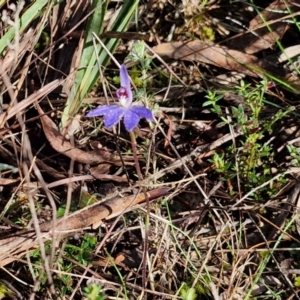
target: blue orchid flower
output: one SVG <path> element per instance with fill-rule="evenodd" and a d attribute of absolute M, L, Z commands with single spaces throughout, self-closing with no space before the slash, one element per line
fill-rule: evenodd
<path fill-rule="evenodd" d="M 120 72 L 120 79 L 121 87 L 117 91 L 117 97 L 119 101 L 120 105 L 107 105 L 99 107 L 90 111 L 85 117 L 91 117 L 104 116 L 104 123 L 105 127 L 110 128 L 119 123 L 122 118 L 124 118 L 124 124 L 127 131 L 132 131 L 138 124 L 142 116 L 150 121 L 153 121 L 153 116 L 151 110 L 143 106 L 136 106 L 132 104 L 133 99 L 133 95 L 131 89 L 130 78 L 125 65 L 121 65 Z"/>

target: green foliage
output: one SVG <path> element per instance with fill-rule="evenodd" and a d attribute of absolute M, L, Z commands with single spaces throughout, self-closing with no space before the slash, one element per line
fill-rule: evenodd
<path fill-rule="evenodd" d="M 0 282 L 0 299 L 15 299 L 13 291 L 11 291 L 9 287 L 4 283 L 6 282 Z"/>
<path fill-rule="evenodd" d="M 98 79 L 99 75 L 98 65 L 104 67 L 109 63 L 109 56 L 106 50 L 98 43 L 95 47 L 93 42 L 94 38 L 94 34 L 100 35 L 103 30 L 103 22 L 109 1 L 93 0 L 91 10 L 95 11 L 89 18 L 86 30 L 86 35 L 84 47 L 81 58 L 80 67 L 76 74 L 75 83 L 66 104 L 61 121 L 61 126 L 64 127 L 69 119 L 77 113 L 81 106 L 83 99 L 90 90 L 91 90 Z M 130 0 L 125 1 L 121 9 L 118 13 L 115 20 L 111 26 L 110 30 L 113 31 L 122 32 L 126 30 L 129 23 L 139 2 L 138 0 Z M 111 38 L 113 39 L 104 39 L 103 42 L 109 52 L 114 52 L 119 43 L 119 39 Z"/>
<path fill-rule="evenodd" d="M 217 114 L 226 122 L 228 121 L 222 116 L 222 112 L 221 107 L 216 103 L 223 98 L 223 95 L 217 95 L 217 92 L 213 91 L 208 91 L 206 96 L 204 97 L 208 99 L 206 102 L 204 102 L 202 106 L 204 107 L 208 106 L 212 106 L 211 111 Z"/>
<path fill-rule="evenodd" d="M 41 34 L 39 41 L 36 43 L 35 48 L 36 49 L 40 49 L 42 46 L 43 48 L 49 45 L 51 41 L 51 39 L 49 33 L 45 31 L 42 31 Z"/>
<path fill-rule="evenodd" d="M 209 293 L 209 289 L 206 286 L 209 280 L 206 275 L 205 277 L 201 278 L 206 282 L 204 284 L 199 282 L 193 287 L 188 283 L 184 283 L 181 287 L 179 291 L 179 293 L 183 300 L 190 300 L 201 299 L 198 297 L 204 296 L 208 296 L 210 292 Z"/>
<path fill-rule="evenodd" d="M 213 161 L 215 165 L 215 169 L 218 173 L 222 174 L 226 174 L 227 175 L 226 177 L 228 180 L 228 171 L 229 171 L 231 167 L 231 163 L 230 162 L 226 162 L 224 158 L 225 158 L 225 154 L 224 153 L 218 154 L 220 153 L 215 152 L 213 156 Z"/>
<path fill-rule="evenodd" d="M 136 41 L 135 41 L 131 50 L 126 59 L 127 60 L 133 62 L 139 62 L 144 70 L 146 71 L 151 69 L 150 65 L 152 61 L 152 58 L 147 55 L 147 49 L 144 41 L 140 40 Z"/>
<path fill-rule="evenodd" d="M 65 296 L 73 292 L 73 285 L 74 283 L 72 277 L 69 275 L 57 275 L 54 279 L 54 283 L 56 287 L 57 291 L 58 289 L 61 296 Z M 68 268 L 65 269 L 68 270 Z M 70 268 L 70 263 L 69 266 Z"/>
<path fill-rule="evenodd" d="M 259 253 L 260 257 L 265 258 L 269 257 L 270 255 L 270 251 L 266 250 L 267 251 L 260 251 Z"/>
<path fill-rule="evenodd" d="M 300 278 L 298 275 L 294 280 L 294 285 L 296 288 L 300 288 Z"/>
<path fill-rule="evenodd" d="M 97 243 L 97 237 L 89 234 L 85 234 L 79 246 L 69 243 L 65 245 L 64 252 L 64 256 L 73 260 L 77 262 L 82 265 L 87 266 L 91 259 L 92 255 Z M 54 275 L 53 279 L 55 288 L 58 294 L 62 296 L 65 296 L 73 292 L 74 284 L 74 278 L 70 274 L 76 269 L 77 265 L 71 262 L 67 259 L 63 258 L 63 256 L 59 256 L 56 260 L 56 264 L 59 265 L 59 270 L 63 272 Z M 46 273 L 41 270 L 43 270 L 44 260 L 42 259 L 40 249 L 36 249 L 30 254 L 33 267 L 34 276 L 40 280 L 40 287 L 37 289 L 39 290 L 43 289 L 47 283 L 47 277 Z M 45 244 L 46 255 L 49 255 L 51 252 L 52 244 L 50 241 Z M 88 298 L 91 299 L 99 299 L 97 298 Z"/>
<path fill-rule="evenodd" d="M 144 41 L 136 41 L 133 45 L 133 46 L 125 61 L 131 61 L 129 62 L 139 63 L 140 69 L 134 68 L 131 70 L 130 75 L 137 87 L 143 88 L 144 92 L 144 94 L 146 93 L 146 89 L 149 83 L 149 78 L 148 74 L 151 69 L 152 58 L 147 55 L 147 49 L 145 44 Z M 140 73 L 140 76 L 136 76 L 139 75 Z M 138 94 L 140 91 L 139 89 Z"/>
<path fill-rule="evenodd" d="M 205 25 L 202 27 L 202 31 L 201 36 L 202 40 L 207 41 L 214 41 L 215 39 L 215 33 L 212 27 L 210 27 Z"/>
<path fill-rule="evenodd" d="M 90 300 L 102 300 L 106 299 L 106 298 L 105 294 L 101 291 L 102 289 L 100 285 L 95 283 L 93 283 L 84 288 L 84 293 L 83 293 L 86 298 Z"/>
<path fill-rule="evenodd" d="M 67 244 L 65 249 L 66 253 L 66 257 L 67 256 L 77 261 L 81 264 L 86 266 L 90 260 L 92 255 L 92 253 L 97 243 L 97 238 L 88 234 L 85 234 L 80 245 L 81 246 L 77 246 L 72 244 Z"/>
<path fill-rule="evenodd" d="M 131 62 L 135 63 L 135 65 L 129 72 L 130 76 L 134 83 L 137 88 L 133 98 L 138 101 L 142 101 L 146 107 L 149 107 L 149 101 L 151 98 L 149 95 L 149 88 L 151 85 L 151 78 L 149 78 L 149 72 L 152 68 L 151 66 L 152 62 L 152 58 L 148 56 L 146 46 L 144 41 L 135 41 L 130 52 L 126 58 L 124 63 Z M 152 112 L 154 110 L 151 108 Z"/>
<path fill-rule="evenodd" d="M 196 289 L 194 288 L 189 287 L 186 285 L 185 285 L 181 288 L 180 292 L 180 296 L 181 296 L 183 300 L 195 300 L 197 297 Z"/>
<path fill-rule="evenodd" d="M 231 189 L 233 188 L 232 192 L 236 191 L 237 182 L 234 181 L 237 176 L 245 191 L 249 191 L 256 186 L 264 183 L 272 177 L 271 167 L 274 159 L 274 153 L 272 148 L 266 138 L 272 131 L 273 125 L 295 109 L 293 107 L 283 112 L 280 110 L 276 112 L 274 118 L 270 119 L 261 115 L 265 104 L 265 93 L 267 89 L 267 81 L 264 80 L 254 87 L 241 81 L 239 85 L 235 87 L 235 93 L 243 99 L 244 103 L 237 106 L 230 106 L 230 118 L 226 115 L 225 111 L 221 105 L 219 105 L 222 95 L 215 92 L 208 92 L 206 98 L 208 99 L 203 104 L 204 107 L 209 107 L 212 112 L 218 115 L 221 120 L 219 126 L 231 126 L 235 132 L 241 132 L 241 137 L 236 145 L 230 146 L 222 153 L 215 153 L 210 161 L 214 164 L 215 170 L 221 177 L 221 179 L 228 182 Z M 293 152 L 295 159 L 300 161 L 299 151 L 290 147 Z M 270 194 L 274 193 L 272 187 L 264 191 Z"/>
<path fill-rule="evenodd" d="M 292 159 L 291 158 L 291 163 L 294 167 L 295 166 L 299 167 L 300 165 L 300 148 L 297 147 L 293 145 L 287 145 L 287 150 L 288 150 L 290 154 Z"/>
<path fill-rule="evenodd" d="M 64 204 L 60 206 L 57 210 L 57 217 L 60 218 L 64 216 L 66 211 L 66 204 Z M 76 211 L 76 206 L 73 201 L 70 208 L 70 212 L 72 212 Z"/>

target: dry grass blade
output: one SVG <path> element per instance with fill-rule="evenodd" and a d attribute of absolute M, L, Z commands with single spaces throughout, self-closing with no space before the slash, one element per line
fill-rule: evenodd
<path fill-rule="evenodd" d="M 255 16 L 251 21 L 249 25 L 249 32 L 231 40 L 229 44 L 233 48 L 244 52 L 248 54 L 253 54 L 265 49 L 273 47 L 284 35 L 290 26 L 288 22 L 282 22 L 282 18 L 287 17 L 286 11 L 287 9 L 287 2 L 283 0 L 276 0 L 263 10 L 260 14 Z M 300 8 L 299 4 L 294 3 L 290 1 L 288 9 L 294 13 L 298 12 Z"/>
<path fill-rule="evenodd" d="M 15 6 L 7 0 L 2 9 L 8 13 L 8 23 L 3 20 L 2 37 L 10 36 L 9 43 L 2 41 L 2 71 L 0 147 L 0 299 L 4 275 L 10 277 L 8 281 L 26 299 L 93 299 L 93 295 L 126 299 L 253 299 L 288 299 L 297 294 L 300 284 L 298 261 L 300 225 L 298 214 L 300 187 L 289 192 L 300 170 L 291 168 L 300 165 L 299 119 L 297 110 L 289 106 L 292 102 L 297 108 L 300 90 L 290 79 L 299 85 L 300 63 L 297 56 L 300 39 L 298 22 L 299 10 L 298 1 L 280 0 L 260 1 L 202 1 L 198 0 L 148 1 L 54 1 L 36 0 L 29 3 L 20 0 Z M 85 119 L 84 114 L 98 105 L 116 104 L 115 89 L 120 87 L 116 66 L 125 63 L 134 86 L 132 105 L 145 105 L 152 110 L 157 122 L 148 123 L 143 118 L 135 131 L 142 180 L 137 178 L 129 136 L 122 125 L 110 130 L 102 130 L 100 120 Z M 134 40 L 145 34 L 150 45 Z M 162 199 L 148 203 L 145 198 L 155 199 L 168 194 Z M 119 105 L 128 104 L 126 94 Z M 166 186 L 172 186 L 172 193 L 168 193 Z M 116 61 L 110 63 L 109 52 Z M 277 287 L 275 277 L 282 283 Z M 146 187 L 146 196 L 140 190 Z"/>
<path fill-rule="evenodd" d="M 90 168 L 90 172 L 93 177 L 97 179 L 109 181 L 109 180 L 117 182 L 121 182 L 126 183 L 128 182 L 128 179 L 127 178 L 115 175 L 103 174 L 103 171 L 102 166 L 98 166 Z"/>
<path fill-rule="evenodd" d="M 34 37 L 35 32 L 31 29 L 30 28 L 26 34 L 25 34 L 20 43 L 17 51 L 13 48 L 9 48 L 6 53 L 5 57 L 3 57 L 2 65 L 4 70 L 7 71 L 11 72 L 11 69 L 14 64 L 15 59 L 16 61 L 16 56 L 18 56 L 18 61 L 22 58 L 28 49 L 30 44 L 30 48 L 34 47 L 32 46 L 35 42 L 35 35 Z"/>
<path fill-rule="evenodd" d="M 57 220 L 55 224 L 49 223 L 44 223 L 40 225 L 41 237 L 43 241 L 51 240 L 54 236 L 65 237 L 76 231 L 84 229 L 90 226 L 97 228 L 104 220 L 113 218 L 134 208 L 134 206 L 145 201 L 145 196 L 143 192 L 132 196 L 121 198 L 119 197 L 108 200 L 104 202 L 94 204 L 78 211 L 64 218 Z M 7 265 L 38 246 L 39 242 L 34 231 L 30 230 L 23 230 L 15 233 L 11 236 L 0 240 L 0 267 Z M 169 188 L 158 188 L 147 193 L 149 200 L 152 200 L 164 196 L 169 192 Z M 56 228 L 54 233 L 51 228 Z"/>
<path fill-rule="evenodd" d="M 0 128 L 3 128 L 4 123 L 8 121 L 10 119 L 33 103 L 37 101 L 46 95 L 47 95 L 59 86 L 62 82 L 62 80 L 54 80 L 40 89 L 36 92 L 31 95 L 27 98 L 12 107 L 6 112 L 1 114 L 0 117 Z"/>
<path fill-rule="evenodd" d="M 7 47 L 7 46 L 18 34 L 23 32 L 26 28 L 28 28 L 31 23 L 44 11 L 47 5 L 51 6 L 52 4 L 48 2 L 50 1 L 44 0 L 41 0 L 37 1 L 33 1 L 33 4 L 27 9 L 25 11 L 20 17 L 19 23 L 20 23 L 16 31 L 16 25 L 10 27 L 1 38 L 0 41 L 0 53 L 3 54 L 3 52 Z M 21 11 L 20 10 L 22 9 L 25 3 L 26 2 L 20 1 L 19 4 L 18 2 L 19 6 L 14 12 L 18 11 L 18 15 Z M 3 14 L 4 10 L 2 10 Z"/>

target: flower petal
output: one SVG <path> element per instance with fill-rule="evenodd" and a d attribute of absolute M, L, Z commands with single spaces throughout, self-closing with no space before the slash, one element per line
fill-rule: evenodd
<path fill-rule="evenodd" d="M 95 109 L 94 109 L 87 113 L 86 117 L 93 117 L 102 116 L 106 114 L 111 112 L 113 110 L 119 107 L 119 105 L 104 105 L 106 106 L 101 106 Z"/>
<path fill-rule="evenodd" d="M 129 109 L 133 112 L 137 114 L 140 118 L 143 117 L 149 120 L 150 121 L 154 121 L 153 115 L 151 110 L 143 106 L 133 106 Z"/>
<path fill-rule="evenodd" d="M 130 90 L 131 88 L 130 79 L 126 66 L 123 64 L 122 63 L 120 70 L 120 79 L 121 87 L 123 87 Z"/>
<path fill-rule="evenodd" d="M 135 113 L 135 112 L 130 109 L 129 109 L 125 111 L 124 116 L 124 124 L 127 131 L 132 131 L 138 124 L 140 120 L 140 119 L 139 115 Z"/>
<path fill-rule="evenodd" d="M 123 116 L 125 111 L 126 111 L 123 107 L 119 106 L 115 106 L 115 107 L 106 113 L 105 112 L 104 119 L 104 123 L 105 127 L 109 128 L 114 126 L 115 125 L 120 121 Z"/>
<path fill-rule="evenodd" d="M 117 96 L 123 106 L 129 107 L 131 104 L 133 99 L 133 95 L 131 89 L 130 77 L 126 68 L 125 65 L 122 64 L 120 70 L 120 80 L 121 88 L 117 90 Z M 122 89 L 122 88 L 126 90 L 124 92 Z"/>

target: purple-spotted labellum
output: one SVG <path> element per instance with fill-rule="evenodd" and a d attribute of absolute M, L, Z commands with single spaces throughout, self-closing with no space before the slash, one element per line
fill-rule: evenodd
<path fill-rule="evenodd" d="M 131 89 L 130 78 L 127 71 L 126 67 L 123 65 L 121 65 L 120 72 L 120 79 L 121 87 L 118 89 L 116 94 L 120 104 L 118 105 L 107 105 L 99 107 L 89 112 L 85 117 L 91 117 L 104 116 L 104 123 L 105 127 L 110 128 L 119 123 L 122 118 L 124 118 L 124 124 L 127 131 L 132 131 L 138 124 L 142 116 L 150 121 L 153 121 L 153 116 L 151 110 L 143 106 L 136 106 L 132 104 L 133 96 Z"/>

